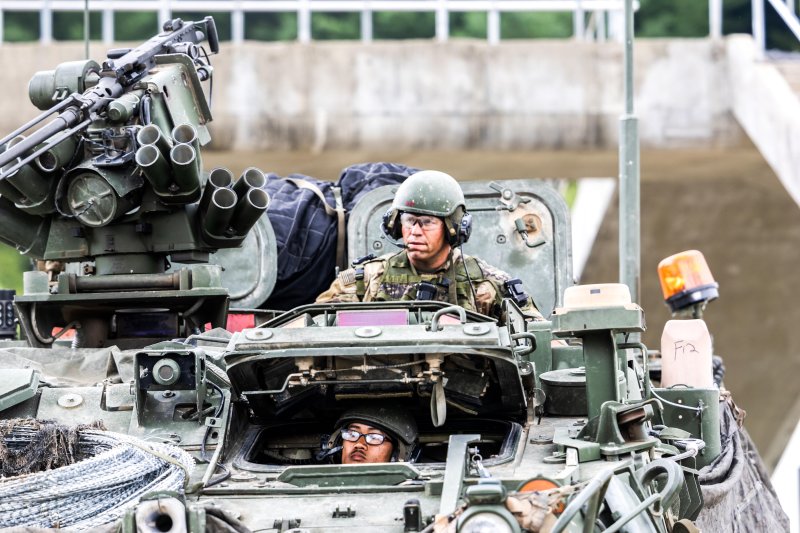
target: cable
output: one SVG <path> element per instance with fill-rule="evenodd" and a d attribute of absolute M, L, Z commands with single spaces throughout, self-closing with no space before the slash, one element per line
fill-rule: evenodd
<path fill-rule="evenodd" d="M 464 266 L 469 285 L 473 296 L 475 309 L 477 309 L 477 295 L 472 281 L 469 272 L 469 270 L 464 258 L 463 243 L 460 243 L 459 247 L 461 254 L 461 261 Z"/>

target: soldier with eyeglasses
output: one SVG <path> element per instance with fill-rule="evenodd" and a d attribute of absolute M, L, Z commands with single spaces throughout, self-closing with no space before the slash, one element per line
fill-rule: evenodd
<path fill-rule="evenodd" d="M 413 461 L 417 439 L 417 426 L 415 420 L 406 410 L 387 404 L 375 403 L 349 409 L 339 419 L 335 425 L 335 429 L 328 439 L 317 460 L 332 460 L 346 464 L 380 463 L 400 461 Z"/>
<path fill-rule="evenodd" d="M 501 320 L 501 305 L 504 298 L 512 298 L 523 311 L 537 319 L 541 317 L 533 301 L 523 288 L 521 281 L 477 258 L 462 253 L 460 245 L 467 241 L 471 232 L 472 216 L 467 212 L 463 192 L 457 181 L 449 175 L 438 171 L 427 170 L 414 173 L 399 186 L 391 207 L 383 217 L 382 228 L 387 235 L 397 240 L 402 239 L 403 250 L 364 261 L 341 273 L 328 289 L 317 298 L 317 303 L 332 302 L 419 300 L 445 301 Z"/>

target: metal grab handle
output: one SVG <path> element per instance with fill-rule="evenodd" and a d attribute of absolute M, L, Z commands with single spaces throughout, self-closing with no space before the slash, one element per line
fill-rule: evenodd
<path fill-rule="evenodd" d="M 663 474 L 667 474 L 667 480 L 663 489 L 659 492 L 662 508 L 669 508 L 677 497 L 683 485 L 684 477 L 684 473 L 682 467 L 675 461 L 664 459 L 656 459 L 639 470 L 636 471 L 636 476 L 643 485 L 647 485 L 659 476 Z"/>
<path fill-rule="evenodd" d="M 516 333 L 511 335 L 511 339 L 515 341 L 523 339 L 527 339 L 531 341 L 530 346 L 515 346 L 513 351 L 516 356 L 524 356 L 529 354 L 536 350 L 537 346 L 536 338 L 534 334 L 530 332 L 522 332 L 520 333 Z"/>
<path fill-rule="evenodd" d="M 440 317 L 446 314 L 456 312 L 458 313 L 461 324 L 466 324 L 466 311 L 463 307 L 456 305 L 451 305 L 453 306 L 446 307 L 435 312 L 431 321 L 430 327 L 430 331 L 434 332 L 439 331 L 439 321 Z"/>
<path fill-rule="evenodd" d="M 546 242 L 544 238 L 540 235 L 537 239 L 533 240 L 529 240 L 527 228 L 525 222 L 522 218 L 515 219 L 515 226 L 517 231 L 521 236 L 526 246 L 530 248 L 534 248 L 540 246 Z"/>

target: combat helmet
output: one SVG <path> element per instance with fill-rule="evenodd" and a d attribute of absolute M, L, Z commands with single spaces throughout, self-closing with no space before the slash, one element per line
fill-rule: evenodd
<path fill-rule="evenodd" d="M 392 461 L 410 461 L 416 445 L 418 432 L 415 420 L 406 410 L 394 406 L 378 404 L 366 404 L 348 410 L 342 414 L 334 426 L 335 430 L 328 443 L 328 449 L 332 450 L 342 446 L 341 429 L 353 422 L 361 422 L 382 430 L 388 434 L 393 444 Z"/>
<path fill-rule="evenodd" d="M 456 180 L 448 174 L 433 170 L 423 170 L 409 176 L 398 188 L 391 207 L 383 217 L 382 230 L 394 239 L 400 239 L 402 235 L 400 220 L 400 215 L 404 212 L 422 215 L 433 215 L 442 219 L 446 227 L 446 237 L 450 246 L 456 246 L 467 241 L 471 232 L 471 215 L 467 214 L 463 191 Z"/>

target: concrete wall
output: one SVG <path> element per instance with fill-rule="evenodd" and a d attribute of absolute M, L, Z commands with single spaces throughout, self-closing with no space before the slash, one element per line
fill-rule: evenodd
<path fill-rule="evenodd" d="M 622 47 L 615 43 L 588 44 L 562 40 L 506 42 L 493 46 L 481 41 L 453 41 L 445 44 L 425 41 L 359 43 L 355 42 L 226 44 L 213 60 L 215 71 L 212 106 L 214 147 L 228 149 L 368 149 L 390 145 L 400 149 L 502 149 L 601 148 L 616 146 L 618 121 L 622 108 Z M 727 146 L 739 143 L 743 136 L 731 113 L 724 42 L 705 40 L 641 40 L 636 45 L 636 106 L 644 147 Z M 83 56 L 82 44 L 62 44 L 46 47 L 16 44 L 0 46 L 4 97 L 0 103 L 0 131 L 9 131 L 35 112 L 27 100 L 27 83 L 32 73 Z M 95 45 L 91 56 L 101 60 L 104 50 Z"/>

